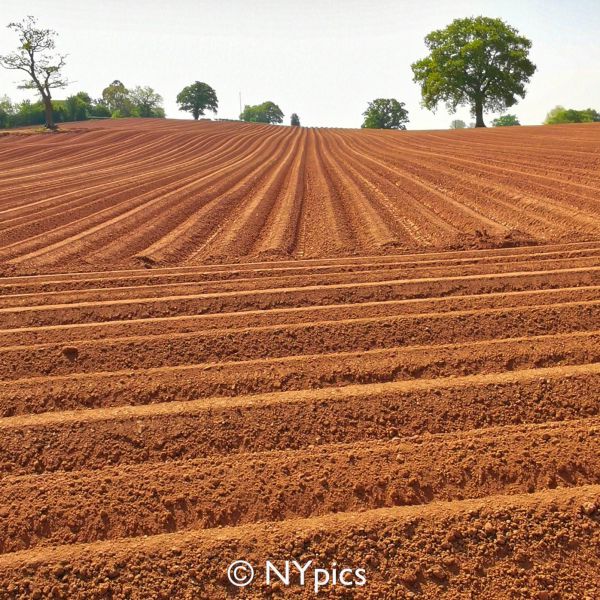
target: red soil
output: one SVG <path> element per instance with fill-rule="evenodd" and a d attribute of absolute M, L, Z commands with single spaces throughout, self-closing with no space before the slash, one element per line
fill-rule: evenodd
<path fill-rule="evenodd" d="M 265 584 L 265 561 L 314 560 L 315 566 L 365 568 L 365 587 L 324 586 L 319 596 L 369 598 L 478 598 L 589 599 L 600 597 L 600 127 L 593 125 L 462 132 L 399 133 L 293 129 L 250 125 L 156 121 L 113 121 L 72 126 L 65 135 L 0 138 L 0 488 L 0 598 L 215 598 L 314 597 L 313 586 Z M 227 566 L 240 558 L 256 567 L 256 581 L 241 591 L 227 581 Z"/>
<path fill-rule="evenodd" d="M 67 135 L 0 138 L 0 264 L 9 265 L 12 273 L 70 269 L 96 269 L 101 266 L 179 265 L 242 260 L 390 254 L 407 251 L 458 248 L 481 248 L 597 239 L 600 234 L 598 195 L 600 191 L 600 124 L 446 132 L 394 132 L 291 128 L 232 123 L 126 120 L 83 123 L 64 127 Z"/>

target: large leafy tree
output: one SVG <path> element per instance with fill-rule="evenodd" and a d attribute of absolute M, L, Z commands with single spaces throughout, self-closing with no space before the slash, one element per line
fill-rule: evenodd
<path fill-rule="evenodd" d="M 218 109 L 218 99 L 215 91 L 209 84 L 197 81 L 196 82 L 184 88 L 177 96 L 177 102 L 181 111 L 191 112 L 195 120 L 204 115 L 206 110 L 216 113 Z"/>
<path fill-rule="evenodd" d="M 113 116 L 123 117 L 132 116 L 133 112 L 133 104 L 129 96 L 130 92 L 120 80 L 115 80 L 102 90 L 102 100 Z"/>
<path fill-rule="evenodd" d="M 537 68 L 529 59 L 530 40 L 520 35 L 518 31 L 501 20 L 479 16 L 474 18 L 456 19 L 444 29 L 433 31 L 424 39 L 430 55 L 412 64 L 414 80 L 421 85 L 423 105 L 430 110 L 435 109 L 440 102 L 444 102 L 450 111 L 454 112 L 459 105 L 469 105 L 476 120 L 476 127 L 485 127 L 483 115 L 486 111 L 500 112 L 516 103 L 518 97 L 522 98 L 526 95 L 525 87 Z"/>
<path fill-rule="evenodd" d="M 408 119 L 408 111 L 404 108 L 405 104 L 393 98 L 388 99 L 380 98 L 369 103 L 367 110 L 362 114 L 365 118 L 361 127 L 375 129 L 398 129 L 405 130 Z"/>
<path fill-rule="evenodd" d="M 283 122 L 284 115 L 280 108 L 276 104 L 271 101 L 267 101 L 259 105 L 246 105 L 243 112 L 240 115 L 240 119 L 244 121 L 261 123 L 278 124 Z"/>
<path fill-rule="evenodd" d="M 40 95 L 44 108 L 46 128 L 55 128 L 52 101 L 52 90 L 66 87 L 69 83 L 63 73 L 66 56 L 55 53 L 55 42 L 56 32 L 50 29 L 39 28 L 35 17 L 29 16 L 19 22 L 9 23 L 8 28 L 17 33 L 19 40 L 19 48 L 14 52 L 0 57 L 0 65 L 6 69 L 24 71 L 29 78 L 20 84 L 19 89 L 29 89 L 37 91 Z"/>
<path fill-rule="evenodd" d="M 129 98 L 133 105 L 136 116 L 148 118 L 165 118 L 165 113 L 162 104 L 163 99 L 161 95 L 157 93 L 154 89 L 148 86 L 136 86 L 129 94 Z"/>
<path fill-rule="evenodd" d="M 514 126 L 519 126 L 521 125 L 519 121 L 517 116 L 513 114 L 507 114 L 501 116 L 497 118 L 492 121 L 492 125 L 495 127 Z"/>

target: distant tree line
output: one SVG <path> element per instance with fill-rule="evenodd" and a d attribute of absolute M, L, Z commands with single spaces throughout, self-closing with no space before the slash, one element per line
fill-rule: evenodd
<path fill-rule="evenodd" d="M 87 92 L 80 92 L 63 100 L 51 99 L 51 120 L 53 126 L 58 123 L 87 120 L 97 118 L 143 117 L 150 118 L 165 118 L 165 113 L 162 105 L 162 98 L 152 88 L 137 86 L 130 91 L 117 79 L 104 89 L 101 98 L 93 100 Z M 25 100 L 19 103 L 13 103 L 8 96 L 2 96 L 0 100 L 0 128 L 20 127 L 34 125 L 46 125 L 48 114 L 45 104 L 42 100 L 35 102 Z"/>
<path fill-rule="evenodd" d="M 146 118 L 164 118 L 165 114 L 162 104 L 163 100 L 161 96 L 148 86 L 137 86 L 130 90 L 119 80 L 115 80 L 103 89 L 101 98 L 97 101 L 97 105 L 103 106 L 112 118 L 139 117 Z"/>
<path fill-rule="evenodd" d="M 502 20 L 480 16 L 455 20 L 446 27 L 427 34 L 425 41 L 429 54 L 411 65 L 414 81 L 421 86 L 422 106 L 434 112 L 441 102 L 453 114 L 459 106 L 468 106 L 475 120 L 470 126 L 485 127 L 484 112 L 503 112 L 526 95 L 526 87 L 537 68 L 528 58 L 532 42 Z M 5 96 L 0 99 L 0 128 L 42 124 L 51 129 L 59 122 L 103 118 L 141 117 L 148 118 L 164 118 L 163 98 L 149 86 L 128 89 L 120 80 L 115 80 L 104 89 L 100 98 L 93 99 L 83 91 L 62 100 L 52 99 L 53 90 L 67 87 L 69 83 L 63 73 L 66 56 L 55 52 L 56 31 L 39 28 L 35 17 L 27 17 L 20 22 L 8 24 L 8 28 L 18 35 L 19 43 L 16 51 L 0 57 L 0 67 L 25 73 L 27 77 L 18 87 L 37 91 L 40 101 L 13 103 Z M 367 105 L 362 128 L 405 130 L 409 119 L 405 104 L 394 98 L 377 98 Z M 196 121 L 207 111 L 218 112 L 218 100 L 215 90 L 204 82 L 196 81 L 181 90 L 177 97 L 178 109 L 191 113 Z M 238 118 L 243 121 L 270 124 L 281 124 L 285 113 L 271 100 L 261 104 L 245 106 Z M 594 109 L 575 110 L 557 106 L 547 116 L 545 124 L 600 122 L 600 114 Z M 521 125 L 515 114 L 504 114 L 492 121 L 494 127 Z M 455 118 L 449 126 L 453 129 L 466 128 L 464 121 Z M 293 112 L 290 121 L 290 126 L 300 126 L 299 116 Z"/>
<path fill-rule="evenodd" d="M 557 106 L 549 112 L 543 124 L 551 125 L 556 124 L 577 123 L 600 122 L 600 114 L 597 110 L 589 108 L 583 110 L 567 109 L 562 106 Z"/>
<path fill-rule="evenodd" d="M 19 103 L 13 103 L 8 96 L 2 96 L 0 100 L 0 128 L 20 127 L 34 125 L 45 125 L 47 118 L 47 109 L 42 101 L 33 102 L 29 100 L 25 100 Z M 54 124 L 63 122 L 84 120 L 98 116 L 110 117 L 110 113 L 106 114 L 101 106 L 94 104 L 86 92 L 81 92 L 64 100 L 51 100 L 52 120 Z"/>
<path fill-rule="evenodd" d="M 272 124 L 279 124 L 283 122 L 284 114 L 278 105 L 271 101 L 267 101 L 257 105 L 246 105 L 243 111 L 240 115 L 240 120 L 250 122 Z"/>

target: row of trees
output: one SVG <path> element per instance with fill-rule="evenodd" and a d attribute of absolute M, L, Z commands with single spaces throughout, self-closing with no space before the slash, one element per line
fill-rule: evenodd
<path fill-rule="evenodd" d="M 484 112 L 502 112 L 527 94 L 525 87 L 537 68 L 528 58 L 532 42 L 504 21 L 480 16 L 455 20 L 445 28 L 431 32 L 425 39 L 429 54 L 412 64 L 413 80 L 421 86 L 422 105 L 434 112 L 442 102 L 452 114 L 461 106 L 469 106 L 477 127 L 485 127 Z M 59 103 L 52 101 L 52 90 L 66 87 L 69 83 L 62 73 L 66 57 L 55 52 L 55 31 L 38 28 L 35 18 L 28 17 L 21 22 L 7 25 L 19 36 L 19 46 L 15 52 L 0 57 L 0 67 L 25 72 L 27 77 L 19 87 L 38 91 L 40 103 L 24 103 L 14 106 L 7 100 L 0 110 L 0 118 L 6 123 L 21 123 L 28 119 L 39 120 L 39 113 L 43 110 L 46 126 L 51 128 L 59 120 L 79 120 L 92 117 L 164 117 L 162 97 L 151 88 L 138 86 L 130 90 L 118 79 L 104 89 L 100 99 L 92 100 L 88 94 L 81 92 Z M 404 104 L 393 98 L 379 98 L 371 102 L 364 113 L 363 128 L 405 129 L 409 118 Z M 215 90 L 206 83 L 197 81 L 182 90 L 176 97 L 180 110 L 189 111 L 196 120 L 207 110 L 217 112 L 218 102 Z M 275 124 L 283 122 L 283 112 L 274 102 L 268 101 L 258 105 L 246 105 L 239 118 L 244 121 Z M 547 116 L 546 123 L 586 122 L 599 120 L 598 112 L 592 109 L 576 110 L 557 107 Z M 493 126 L 511 126 L 520 124 L 515 116 L 506 114 L 493 121 Z M 291 118 L 291 125 L 300 125 L 299 117 L 294 113 Z M 462 121 L 456 119 L 451 127 L 460 129 Z"/>
<path fill-rule="evenodd" d="M 47 116 L 46 109 L 42 101 L 34 102 L 26 100 L 20 103 L 13 103 L 8 96 L 2 96 L 0 100 L 0 128 L 19 127 L 34 125 L 45 125 Z M 111 116 L 105 114 L 103 108 L 93 104 L 89 96 L 83 92 L 63 100 L 52 100 L 52 119 L 54 123 L 83 120 L 94 117 Z"/>
<path fill-rule="evenodd" d="M 130 90 L 119 80 L 115 80 L 102 90 L 102 96 L 97 102 L 97 104 L 106 108 L 108 115 L 114 118 L 129 117 L 160 118 L 164 118 L 165 114 L 162 104 L 163 100 L 161 96 L 152 88 L 148 86 L 137 86 Z"/>
<path fill-rule="evenodd" d="M 62 73 L 67 56 L 55 53 L 55 31 L 39 28 L 34 17 L 28 16 L 23 21 L 10 23 L 7 27 L 16 33 L 19 39 L 19 47 L 15 52 L 0 57 L 0 65 L 7 69 L 21 71 L 27 74 L 27 78 L 19 85 L 19 89 L 32 89 L 39 93 L 41 100 L 37 104 L 26 101 L 15 105 L 7 98 L 3 98 L 0 107 L 0 127 L 20 126 L 45 123 L 48 128 L 54 128 L 57 122 L 83 120 L 94 117 L 129 117 L 164 118 L 165 114 L 162 104 L 163 98 L 150 87 L 138 86 L 130 90 L 120 80 L 115 80 L 102 91 L 102 98 L 94 100 L 83 91 L 62 101 L 52 100 L 52 90 L 66 87 L 69 83 Z M 218 108 L 218 100 L 215 90 L 206 83 L 197 81 L 182 90 L 176 97 L 180 110 L 190 112 L 196 120 L 208 110 L 216 112 Z M 256 106 L 246 106 L 240 117 L 244 121 L 266 123 L 282 123 L 284 114 L 275 103 L 269 101 Z M 300 126 L 299 116 L 294 113 L 290 124 Z"/>
<path fill-rule="evenodd" d="M 507 114 L 499 117 L 493 120 L 491 124 L 495 127 L 516 126 L 521 125 L 516 115 L 511 114 Z M 459 119 L 454 119 L 450 125 L 450 129 L 463 129 L 468 127 L 471 128 L 477 127 L 475 122 L 471 122 L 468 126 L 464 121 Z"/>
<path fill-rule="evenodd" d="M 590 108 L 581 110 L 571 109 L 567 109 L 562 106 L 557 106 L 548 113 L 544 122 L 545 125 L 576 123 L 600 122 L 600 112 Z M 512 114 L 505 114 L 491 121 L 494 127 L 512 126 L 517 126 L 521 125 L 516 115 Z M 451 122 L 450 129 L 462 129 L 467 127 L 464 121 L 458 119 Z M 471 123 L 469 127 L 475 127 L 475 123 Z"/>
<path fill-rule="evenodd" d="M 152 88 L 137 86 L 129 91 L 122 82 L 115 80 L 103 90 L 101 98 L 93 99 L 87 92 L 80 92 L 63 100 L 50 99 L 51 107 L 52 124 L 73 121 L 81 121 L 93 118 L 145 117 L 164 118 L 165 114 L 162 104 L 162 98 Z M 36 102 L 25 100 L 20 103 L 13 103 L 7 96 L 0 97 L 0 128 L 47 124 L 48 116 L 47 109 L 43 100 Z"/>
<path fill-rule="evenodd" d="M 161 96 L 151 88 L 138 86 L 130 90 L 126 88 L 122 82 L 115 80 L 103 90 L 101 99 L 93 100 L 86 92 L 81 92 L 62 101 L 55 101 L 52 97 L 53 90 L 64 88 L 70 84 L 62 72 L 66 63 L 66 56 L 55 52 L 55 31 L 38 27 L 36 19 L 30 15 L 19 22 L 10 23 L 7 27 L 18 35 L 19 43 L 16 51 L 0 57 L 0 66 L 10 70 L 20 71 L 26 74 L 26 78 L 18 87 L 22 89 L 34 90 L 40 95 L 40 101 L 36 103 L 25 101 L 19 104 L 13 104 L 7 98 L 3 98 L 0 110 L 0 120 L 6 126 L 44 123 L 49 128 L 53 128 L 56 122 L 71 120 L 82 120 L 93 117 L 123 117 L 128 116 L 151 117 L 165 117 Z M 40 118 L 41 112 L 45 118 Z"/>
<path fill-rule="evenodd" d="M 582 110 L 567 109 L 562 106 L 557 106 L 549 112 L 544 123 L 549 125 L 552 124 L 578 123 L 595 122 L 600 122 L 600 113 L 596 110 L 590 108 Z"/>

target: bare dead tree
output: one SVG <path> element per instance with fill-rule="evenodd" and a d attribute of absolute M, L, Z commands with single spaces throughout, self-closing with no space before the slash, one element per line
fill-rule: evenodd
<path fill-rule="evenodd" d="M 9 23 L 8 28 L 18 33 L 20 45 L 17 51 L 0 57 L 0 66 L 10 70 L 19 70 L 27 73 L 29 79 L 24 81 L 19 85 L 19 89 L 30 89 L 35 90 L 40 94 L 44 107 L 45 113 L 46 127 L 51 129 L 55 128 L 53 115 L 51 90 L 66 87 L 69 83 L 62 73 L 65 63 L 66 55 L 56 54 L 54 37 L 58 34 L 54 30 L 38 28 L 36 17 L 28 16 L 20 22 Z"/>

